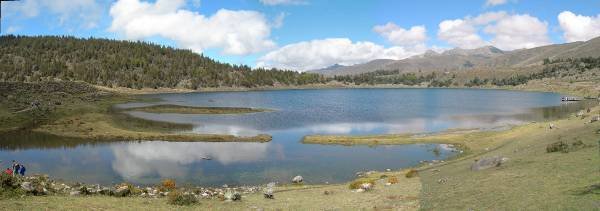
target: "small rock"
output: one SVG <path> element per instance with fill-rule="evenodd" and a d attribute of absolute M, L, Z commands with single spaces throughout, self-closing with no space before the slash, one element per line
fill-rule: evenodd
<path fill-rule="evenodd" d="M 34 190 L 34 189 L 31 184 L 31 182 L 23 182 L 21 185 L 21 189 L 22 189 L 27 192 L 30 192 Z"/>
<path fill-rule="evenodd" d="M 361 189 L 365 190 L 366 191 L 371 190 L 373 186 L 371 183 L 365 183 L 361 184 Z"/>
<path fill-rule="evenodd" d="M 393 184 L 388 182 L 384 184 L 386 185 L 384 186 L 391 186 Z"/>
<path fill-rule="evenodd" d="M 360 193 L 365 192 L 365 190 L 363 189 L 356 189 L 355 192 Z"/>
<path fill-rule="evenodd" d="M 274 194 L 273 196 L 274 191 L 273 189 L 275 185 L 275 183 L 271 182 L 272 183 L 268 183 L 266 188 L 263 194 L 264 194 L 264 197 L 268 199 L 274 199 Z"/>
<path fill-rule="evenodd" d="M 299 175 L 297 176 L 295 176 L 292 180 L 293 183 L 298 184 L 303 182 L 303 177 Z"/>
<path fill-rule="evenodd" d="M 438 179 L 437 183 L 438 181 L 438 184 L 444 184 L 448 181 L 447 180 L 446 178 L 440 178 L 442 179 Z"/>
<path fill-rule="evenodd" d="M 390 172 L 392 170 L 388 168 L 388 169 L 385 170 L 388 172 Z"/>
<path fill-rule="evenodd" d="M 549 129 L 554 129 L 556 126 L 555 125 L 551 123 L 549 126 Z"/>
<path fill-rule="evenodd" d="M 509 159 L 504 157 L 499 156 L 495 156 L 493 157 L 482 158 L 480 159 L 475 161 L 471 166 L 471 170 L 476 171 L 485 169 L 493 167 L 497 167 L 501 165 L 503 163 Z"/>
<path fill-rule="evenodd" d="M 71 196 L 77 196 L 81 195 L 80 191 L 72 191 L 68 194 Z"/>
<path fill-rule="evenodd" d="M 324 195 L 332 195 L 334 192 L 333 191 L 325 190 L 324 193 Z"/>

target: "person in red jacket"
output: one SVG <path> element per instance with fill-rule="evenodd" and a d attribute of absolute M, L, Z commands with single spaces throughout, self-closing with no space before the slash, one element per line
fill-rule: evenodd
<path fill-rule="evenodd" d="M 10 168 L 8 168 L 3 172 L 9 175 L 12 175 L 13 174 L 13 170 Z"/>

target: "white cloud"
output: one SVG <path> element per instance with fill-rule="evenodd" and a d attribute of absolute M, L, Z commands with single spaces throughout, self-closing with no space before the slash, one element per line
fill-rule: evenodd
<path fill-rule="evenodd" d="M 287 13 L 283 12 L 282 12 L 278 14 L 273 21 L 272 26 L 275 28 L 279 28 L 283 26 L 283 24 L 284 20 L 287 15 Z"/>
<path fill-rule="evenodd" d="M 496 6 L 501 5 L 507 3 L 507 0 L 487 0 L 485 5 L 488 6 Z"/>
<path fill-rule="evenodd" d="M 273 6 L 274 5 L 297 5 L 306 4 L 307 2 L 303 0 L 259 0 L 262 4 L 267 5 Z"/>
<path fill-rule="evenodd" d="M 113 18 L 112 24 L 110 28 L 111 31 L 123 33 L 127 39 L 142 39 L 157 36 L 173 40 L 181 47 L 191 49 L 197 53 L 209 48 L 220 48 L 224 54 L 233 55 L 244 55 L 263 51 L 275 47 L 275 43 L 270 38 L 271 27 L 264 15 L 258 12 L 242 10 L 236 11 L 221 9 L 209 17 L 182 8 L 186 3 L 182 0 L 158 0 L 154 3 L 144 2 L 137 0 L 120 0 L 113 4 L 110 10 L 110 14 Z"/>
<path fill-rule="evenodd" d="M 550 44 L 550 40 L 547 34 L 549 24 L 527 14 L 518 14 L 510 15 L 502 11 L 500 12 L 490 12 L 482 14 L 476 17 L 466 17 L 462 19 L 448 20 L 442 21 L 439 25 L 438 38 L 445 41 L 454 46 L 469 49 L 480 47 L 487 45 L 493 45 L 504 50 L 511 50 L 523 48 L 530 48 Z M 483 32 L 493 37 L 489 40 L 484 40 L 480 33 L 483 28 Z"/>
<path fill-rule="evenodd" d="M 569 11 L 562 11 L 558 16 L 559 23 L 561 28 L 564 32 L 563 37 L 567 42 L 582 41 L 586 41 L 593 38 L 600 36 L 600 14 L 595 17 L 589 16 L 577 15 Z"/>
<path fill-rule="evenodd" d="M 302 71 L 321 68 L 333 65 L 333 64 L 350 65 L 367 62 L 376 59 L 401 59 L 422 53 L 427 49 L 423 44 L 410 49 L 399 47 L 386 48 L 371 42 L 353 42 L 347 38 L 330 38 L 328 39 L 314 40 L 290 44 L 268 53 L 258 59 L 257 67 L 274 67 Z"/>
<path fill-rule="evenodd" d="M 92 28 L 97 27 L 98 22 L 101 18 L 102 13 L 104 9 L 101 4 L 94 0 L 79 0 L 75 1 L 69 0 L 22 0 L 24 1 L 8 2 L 2 2 L 2 10 L 9 15 L 17 14 L 21 17 L 30 18 L 38 17 L 41 12 L 45 11 L 57 16 L 60 25 L 64 25 L 72 23 L 87 28 Z"/>
<path fill-rule="evenodd" d="M 524 48 L 531 48 L 544 45 L 547 45 L 551 43 L 547 35 L 548 24 L 539 20 L 539 19 L 526 14 L 524 15 L 512 15 L 499 20 L 495 25 L 486 26 L 484 30 L 486 33 L 493 34 L 494 38 L 491 40 L 491 44 L 499 48 L 509 50 Z"/>
<path fill-rule="evenodd" d="M 467 49 L 480 47 L 481 46 L 486 45 L 486 43 L 479 35 L 476 28 L 466 20 L 458 19 L 454 20 L 445 20 L 440 23 L 438 33 L 438 38 L 447 42 L 451 45 L 456 46 L 462 48 L 467 48 Z"/>
<path fill-rule="evenodd" d="M 398 46 L 407 46 L 422 45 L 427 40 L 426 29 L 424 26 L 414 26 L 407 30 L 398 26 L 391 22 L 384 25 L 378 25 L 373 28 L 373 30 L 385 38 L 391 43 Z"/>

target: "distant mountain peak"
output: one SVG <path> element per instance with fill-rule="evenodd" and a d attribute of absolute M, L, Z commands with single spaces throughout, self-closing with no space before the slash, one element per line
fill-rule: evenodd
<path fill-rule="evenodd" d="M 491 56 L 503 54 L 505 52 L 500 49 L 490 45 L 486 46 L 485 46 L 473 49 L 469 49 L 455 48 L 444 52 L 443 54 L 446 55 L 455 55 L 472 56 L 474 55 Z"/>
<path fill-rule="evenodd" d="M 336 64 L 331 65 L 320 69 L 314 70 L 309 71 L 311 72 L 322 72 L 331 71 L 339 69 L 346 67 L 347 67 L 347 66 L 336 63 Z"/>
<path fill-rule="evenodd" d="M 441 54 L 437 52 L 432 50 L 428 50 L 422 55 L 427 56 L 436 56 Z"/>

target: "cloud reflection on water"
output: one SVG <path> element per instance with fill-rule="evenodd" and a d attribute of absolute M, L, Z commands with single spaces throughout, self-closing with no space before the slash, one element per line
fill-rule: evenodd
<path fill-rule="evenodd" d="M 135 179 L 154 174 L 158 174 L 161 177 L 179 178 L 184 177 L 187 172 L 186 165 L 202 161 L 206 158 L 212 158 L 211 162 L 215 161 L 225 165 L 234 163 L 255 162 L 266 158 L 271 143 L 235 143 L 231 142 L 225 143 L 184 142 L 145 141 L 138 144 L 117 145 L 111 146 L 115 158 L 112 164 L 112 168 L 121 176 L 126 179 Z"/>

